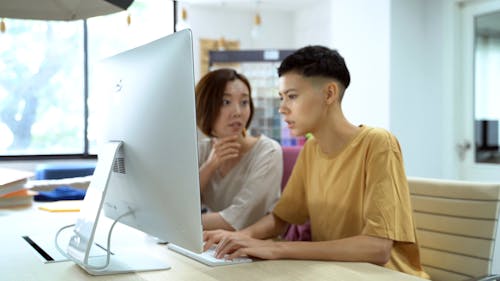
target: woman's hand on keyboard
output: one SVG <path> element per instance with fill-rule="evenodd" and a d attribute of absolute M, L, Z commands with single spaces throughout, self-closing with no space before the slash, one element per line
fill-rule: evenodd
<path fill-rule="evenodd" d="M 222 241 L 227 237 L 228 237 L 236 232 L 221 230 L 214 230 L 212 231 L 204 231 L 203 234 L 203 239 L 205 243 L 204 246 L 204 251 L 208 250 L 210 248 L 215 245 L 218 245 L 220 241 Z"/>
<path fill-rule="evenodd" d="M 212 245 L 217 244 L 216 251 L 216 258 L 222 258 L 231 259 L 246 256 L 264 259 L 279 259 L 278 250 L 279 248 L 278 243 L 276 243 L 271 240 L 261 240 L 252 238 L 239 232 L 233 232 L 222 230 L 215 230 L 213 231 L 204 231 L 204 237 L 205 243 L 204 250 L 209 249 Z"/>

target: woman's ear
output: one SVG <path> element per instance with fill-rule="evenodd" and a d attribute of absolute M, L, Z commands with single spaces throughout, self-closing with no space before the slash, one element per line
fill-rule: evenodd
<path fill-rule="evenodd" d="M 340 103 L 340 87 L 338 83 L 333 81 L 331 81 L 326 84 L 324 88 L 325 98 L 326 103 L 328 104 L 332 104 L 336 102 Z"/>

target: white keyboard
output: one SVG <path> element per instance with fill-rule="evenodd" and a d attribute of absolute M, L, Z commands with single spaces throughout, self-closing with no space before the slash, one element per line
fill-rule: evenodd
<path fill-rule="evenodd" d="M 215 245 L 206 251 L 200 254 L 191 251 L 171 243 L 169 243 L 168 248 L 174 251 L 184 255 L 205 264 L 211 266 L 217 266 L 244 263 L 252 262 L 253 260 L 249 258 L 242 258 L 244 257 L 236 258 L 231 260 L 227 259 L 221 259 L 215 258 L 215 250 L 216 246 Z"/>

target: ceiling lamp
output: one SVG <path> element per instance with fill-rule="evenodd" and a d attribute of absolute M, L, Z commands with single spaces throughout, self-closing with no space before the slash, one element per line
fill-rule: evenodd
<path fill-rule="evenodd" d="M 175 28 L 176 31 L 180 31 L 181 30 L 190 28 L 188 21 L 187 11 L 185 7 L 183 7 L 181 11 L 181 15 L 180 20 L 176 23 Z"/>
<path fill-rule="evenodd" d="M 254 40 L 255 39 L 259 37 L 261 32 L 261 27 L 262 21 L 261 16 L 259 12 L 259 9 L 260 1 L 257 1 L 256 4 L 256 11 L 254 17 L 253 25 L 251 31 L 251 36 Z"/>

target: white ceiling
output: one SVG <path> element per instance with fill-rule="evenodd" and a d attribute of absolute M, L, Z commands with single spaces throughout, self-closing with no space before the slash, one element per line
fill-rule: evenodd
<path fill-rule="evenodd" d="M 274 10 L 295 11 L 311 5 L 316 0 L 302 0 L 298 1 L 288 0 L 178 0 L 179 3 L 187 3 L 188 5 L 205 6 L 212 6 L 210 7 L 223 6 L 229 8 L 241 9 L 246 10 L 254 10 L 258 8 L 260 10 Z"/>

